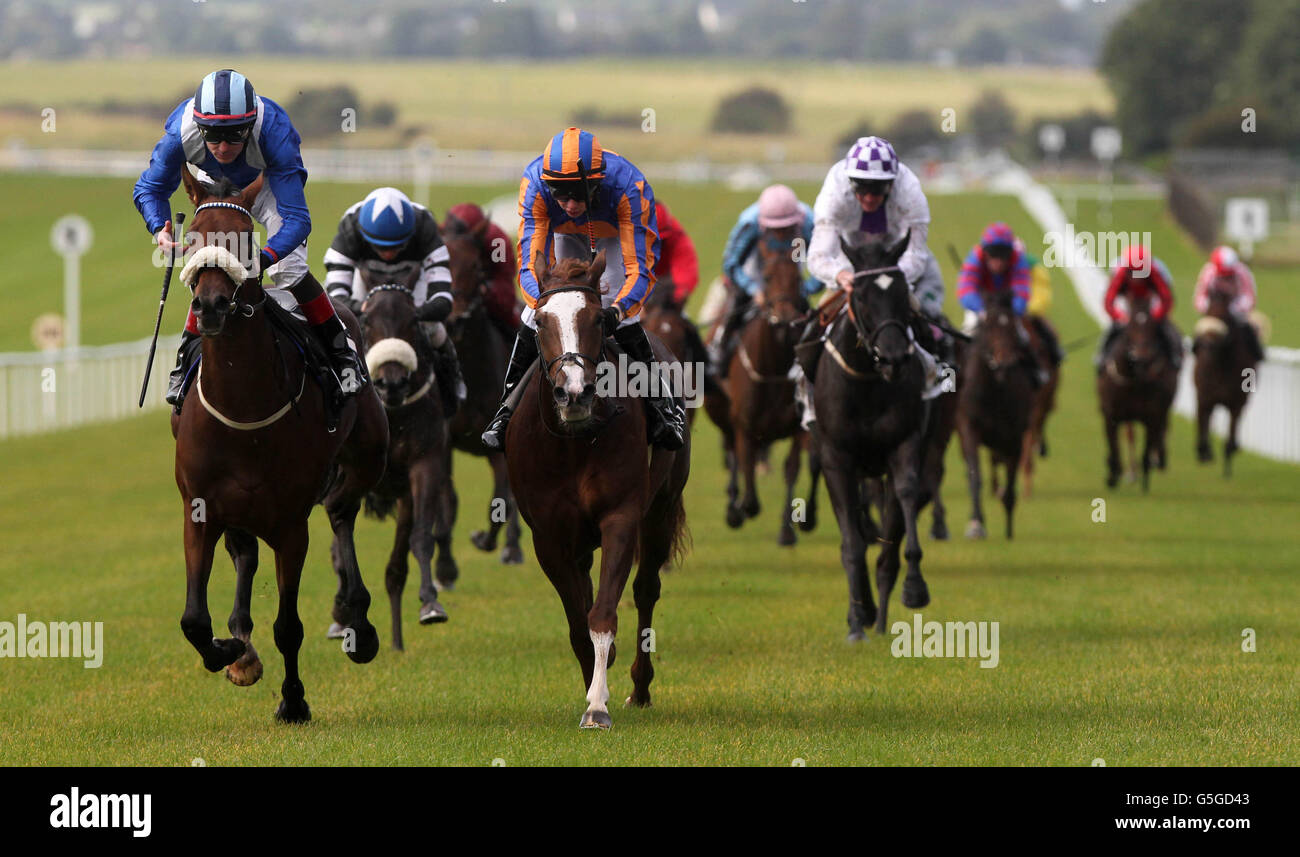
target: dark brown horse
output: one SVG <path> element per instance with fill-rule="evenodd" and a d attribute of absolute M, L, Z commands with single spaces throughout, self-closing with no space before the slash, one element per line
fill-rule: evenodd
<path fill-rule="evenodd" d="M 366 496 L 366 512 L 382 519 L 395 512 L 397 530 L 384 581 L 390 602 L 392 647 L 403 650 L 401 599 L 408 573 L 408 554 L 414 554 L 421 574 L 419 624 L 444 623 L 449 617 L 438 599 L 431 566 L 436 538 L 447 538 L 452 523 L 445 503 L 449 474 L 445 465 L 448 447 L 447 425 L 437 391 L 432 349 L 417 319 L 412 289 L 421 274 L 418 268 L 405 283 L 384 283 L 368 287 L 362 318 L 368 372 L 387 414 L 390 438 L 385 478 Z"/>
<path fill-rule="evenodd" d="M 790 253 L 769 248 L 765 242 L 759 242 L 762 287 L 754 299 L 755 315 L 743 326 L 723 384 L 729 408 L 723 431 L 729 475 L 726 520 L 728 527 L 739 528 L 746 518 L 756 517 L 761 509 L 755 485 L 755 469 L 763 450 L 775 441 L 791 437 L 791 445 L 784 464 L 786 499 L 777 543 L 786 546 L 795 544 L 796 538 L 793 525 L 794 493 L 807 433 L 801 428 L 795 397 L 795 382 L 790 376 L 799 332 L 794 323 L 807 311 L 801 268 Z M 743 475 L 743 496 L 738 489 L 738 480 Z"/>
<path fill-rule="evenodd" d="M 982 486 L 979 452 L 981 446 L 989 447 L 994 480 L 999 466 L 1004 469 L 1006 480 L 1001 486 L 1000 496 L 1006 513 L 1006 538 L 1013 538 L 1013 518 L 1016 499 L 1016 477 L 1035 399 L 1035 392 L 1032 374 L 1036 369 L 1026 358 L 1025 334 L 1020 320 L 1012 310 L 1010 292 L 994 292 L 985 295 L 985 310 L 964 363 L 959 397 L 956 428 L 961 441 L 972 504 L 972 514 L 966 530 L 967 538 L 983 538 L 987 536 L 982 505 Z"/>
<path fill-rule="evenodd" d="M 646 331 L 655 335 L 682 365 L 688 367 L 692 364 L 703 366 L 707 358 L 702 346 L 698 344 L 698 333 L 692 334 L 692 323 L 672 300 L 673 284 L 667 277 L 657 280 L 656 286 L 642 312 L 641 323 Z M 693 402 L 688 398 L 686 411 L 688 426 L 693 426 L 698 411 L 697 402 Z M 692 375 L 692 380 L 703 380 Z"/>
<path fill-rule="evenodd" d="M 298 587 L 308 546 L 308 516 L 314 504 L 323 500 L 334 534 L 333 555 L 344 586 L 334 608 L 335 620 L 348 631 L 342 648 L 355 663 L 369 662 L 378 651 L 378 637 L 366 614 L 371 599 L 361 577 L 353 541 L 354 522 L 363 498 L 383 474 L 388 438 L 387 422 L 373 389 L 367 384 L 345 406 L 336 432 L 325 431 L 325 400 L 295 345 L 268 320 L 267 295 L 258 278 L 242 278 L 237 238 L 251 235 L 255 225 L 248 210 L 261 187 L 260 179 L 240 193 L 227 183 L 204 188 L 183 168 L 184 188 L 197 209 L 190 232 L 201 237 L 192 264 L 192 307 L 202 337 L 202 357 L 192 391 L 171 423 L 176 442 L 176 481 L 184 503 L 187 598 L 181 627 L 210 672 L 226 668 L 227 677 L 236 685 L 251 685 L 261 677 L 262 666 L 250 638 L 253 627 L 250 609 L 259 537 L 275 551 L 279 602 L 273 637 L 286 662 L 278 720 L 301 723 L 311 719 L 297 665 L 304 630 L 297 612 Z M 237 573 L 234 607 L 228 625 L 233 638 L 214 639 L 206 600 L 215 545 L 224 533 Z M 361 333 L 349 309 L 334 305 L 355 342 Z"/>
<path fill-rule="evenodd" d="M 459 220 L 449 218 L 444 230 L 444 239 L 449 250 L 452 278 L 453 310 L 446 323 L 461 364 L 467 395 L 449 424 L 451 443 L 447 453 L 447 473 L 452 474 L 452 450 L 456 449 L 487 459 L 493 478 L 493 495 L 489 505 L 487 529 L 472 532 L 469 540 L 478 549 L 486 552 L 495 551 L 501 529 L 505 528 L 505 543 L 499 556 L 503 564 L 520 564 L 523 560 L 518 513 L 510 487 L 504 453 L 486 448 L 481 441 L 482 429 L 491 421 L 500 400 L 511 343 L 489 316 L 483 299 L 489 287 L 483 259 L 483 239 L 490 221 L 486 219 L 467 231 L 458 231 Z M 439 545 L 439 563 L 452 562 L 450 533 Z M 458 503 L 452 480 L 446 482 L 453 525 L 456 519 Z"/>
<path fill-rule="evenodd" d="M 906 239 L 894 247 L 843 248 L 858 273 L 845 307 L 828 328 L 825 346 L 812 373 L 814 409 L 818 417 L 812 426 L 813 442 L 840 529 L 841 560 L 849 585 L 848 638 L 852 643 L 865 639 L 865 629 L 874 622 L 877 632 L 886 633 L 888 604 L 900 567 L 899 550 L 905 536 L 907 569 L 901 603 L 918 610 L 931 601 L 920 567 L 922 553 L 918 536 L 918 514 L 929 498 L 922 477 L 928 425 L 932 431 L 936 421 L 926 418 L 930 406 L 921 399 L 925 373 L 909 332 L 911 291 L 896 263 L 908 244 Z M 867 574 L 868 522 L 866 481 L 884 476 L 883 546 L 875 569 L 881 607 L 877 611 Z"/>
<path fill-rule="evenodd" d="M 1193 349 L 1195 356 L 1194 379 L 1197 392 L 1197 437 L 1196 450 L 1198 461 L 1205 463 L 1213 460 L 1208 430 L 1214 408 L 1221 406 L 1228 411 L 1230 419 L 1229 431 L 1224 447 L 1224 477 L 1231 476 L 1231 460 L 1238 448 L 1237 437 L 1239 419 L 1253 385 L 1246 382 L 1246 378 L 1255 372 L 1257 365 L 1241 325 L 1248 323 L 1235 318 L 1231 310 L 1231 297 L 1220 290 L 1210 289 L 1208 313 L 1196 325 Z"/>
<path fill-rule="evenodd" d="M 1161 322 L 1153 316 L 1144 302 L 1135 302 L 1130 319 L 1106 355 L 1097 380 L 1097 390 L 1104 422 L 1108 449 L 1106 486 L 1115 487 L 1121 474 L 1117 435 L 1120 424 L 1137 422 L 1145 427 L 1144 449 L 1142 456 L 1142 489 L 1148 491 L 1150 470 L 1153 465 L 1163 471 L 1167 460 L 1165 442 L 1169 412 L 1176 392 L 1177 372 L 1165 352 L 1162 342 Z"/>
<path fill-rule="evenodd" d="M 538 562 L 561 598 L 569 625 L 569 640 L 581 668 L 588 701 L 580 726 L 609 728 L 607 668 L 614 664 L 618 605 L 635 559 L 640 559 L 632 589 L 638 617 L 636 655 L 631 670 L 634 689 L 626 704 L 649 707 L 653 644 L 652 613 L 660 592 L 660 569 L 671 556 L 680 554 L 686 534 L 682 494 L 689 472 L 690 434 L 683 448 L 673 453 L 656 447 L 647 457 L 646 417 L 641 399 L 597 394 L 598 373 L 610 354 L 602 329 L 599 284 L 606 262 L 602 251 L 590 265 L 576 260 L 561 260 L 549 274 L 544 263 L 537 272 L 542 294 L 536 306 L 541 366 L 528 383 L 505 437 L 510 478 L 521 513 L 531 528 Z M 595 549 L 601 549 L 599 588 L 594 598 L 590 573 Z M 672 363 L 671 355 L 652 337 L 650 341 L 661 361 Z"/>
<path fill-rule="evenodd" d="M 1035 323 L 1025 324 L 1029 337 L 1029 347 L 1037 362 L 1047 373 L 1047 381 L 1037 389 L 1021 451 L 1020 466 L 1024 482 L 1024 493 L 1026 497 L 1032 496 L 1036 456 L 1046 455 L 1045 425 L 1049 415 L 1055 408 L 1057 391 L 1060 378 L 1060 368 L 1052 359 L 1049 347 L 1039 329 L 1038 325 L 1051 326 L 1045 317 L 1038 316 Z"/>

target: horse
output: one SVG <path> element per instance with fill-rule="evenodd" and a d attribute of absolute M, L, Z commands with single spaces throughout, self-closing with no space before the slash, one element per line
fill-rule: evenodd
<path fill-rule="evenodd" d="M 363 498 L 384 473 L 389 429 L 374 389 L 367 383 L 344 406 L 336 432 L 326 431 L 326 401 L 318 386 L 309 382 L 306 359 L 286 334 L 273 328 L 261 279 L 248 276 L 231 246 L 252 239 L 254 224 L 249 210 L 262 185 L 261 177 L 241 192 L 224 180 L 207 187 L 182 168 L 185 191 L 196 208 L 191 230 L 199 245 L 188 266 L 202 351 L 192 393 L 170 421 L 176 443 L 175 478 L 183 501 L 187 595 L 181 628 L 210 672 L 226 668 L 226 677 L 237 686 L 250 686 L 262 676 L 262 664 L 250 640 L 253 627 L 250 609 L 259 537 L 275 551 L 279 606 L 273 636 L 286 666 L 276 717 L 281 722 L 304 723 L 311 718 L 297 664 L 304 628 L 296 610 L 299 584 L 308 546 L 308 515 L 317 501 L 324 504 L 335 536 L 331 551 L 342 585 L 334 606 L 334 618 L 346 631 L 343 649 L 356 664 L 370 662 L 379 650 L 378 635 L 366 615 L 371 600 L 357 562 L 352 530 Z M 216 544 L 223 534 L 236 569 L 235 602 L 228 624 L 232 638 L 214 639 L 206 594 Z M 336 303 L 335 310 L 356 342 L 361 332 L 350 310 Z"/>
<path fill-rule="evenodd" d="M 1013 521 L 1016 498 L 1016 481 L 1023 445 L 1036 395 L 1032 375 L 1036 368 L 1026 364 L 1022 323 L 1013 312 L 1010 293 L 995 292 L 986 295 L 985 309 L 964 362 L 956 425 L 966 465 L 972 510 L 965 534 L 967 538 L 987 538 L 981 498 L 982 486 L 979 453 L 981 446 L 989 447 L 991 455 L 990 469 L 996 482 L 998 466 L 1005 468 L 1006 482 L 1001 486 L 1000 495 L 1006 515 L 1006 538 L 1013 539 Z"/>
<path fill-rule="evenodd" d="M 1027 429 L 1023 439 L 1019 465 L 1023 479 L 1025 497 L 1032 496 L 1036 456 L 1045 456 L 1047 452 L 1047 443 L 1044 435 L 1046 420 L 1055 407 L 1060 378 L 1060 367 L 1054 364 L 1048 346 L 1039 330 L 1038 325 L 1051 326 L 1045 317 L 1036 316 L 1037 324 L 1025 324 L 1029 337 L 1030 352 L 1047 373 L 1047 380 L 1036 391 Z"/>
<path fill-rule="evenodd" d="M 1206 463 L 1213 459 L 1208 432 L 1210 419 L 1215 407 L 1222 406 L 1228 411 L 1230 419 L 1229 431 L 1224 446 L 1224 477 L 1231 477 L 1231 460 L 1238 448 L 1237 437 L 1239 418 L 1249 396 L 1251 386 L 1242 380 L 1256 369 L 1256 362 L 1240 326 L 1245 323 L 1235 318 L 1230 310 L 1232 297 L 1217 289 L 1210 289 L 1208 313 L 1196 323 L 1193 351 L 1195 357 L 1194 378 L 1197 394 L 1197 435 L 1196 452 L 1199 462 Z"/>
<path fill-rule="evenodd" d="M 362 319 L 368 371 L 387 415 L 390 437 L 385 477 L 365 498 L 365 512 L 380 520 L 395 512 L 396 524 L 394 543 L 384 577 L 391 610 L 391 648 L 403 651 L 401 598 L 408 574 L 408 554 L 415 554 L 421 577 L 419 623 L 423 625 L 446 622 L 449 616 L 439 601 L 431 567 L 436 540 L 448 538 L 451 523 L 446 501 L 448 433 L 437 388 L 432 349 L 417 319 L 413 289 L 422 272 L 416 268 L 404 283 L 368 284 Z"/>
<path fill-rule="evenodd" d="M 1117 440 L 1118 428 L 1122 423 L 1141 422 L 1145 429 L 1144 448 L 1142 456 L 1142 491 L 1148 492 L 1150 471 L 1153 464 L 1162 471 L 1166 465 L 1165 437 L 1169 413 L 1177 387 L 1177 372 L 1165 353 L 1162 341 L 1161 322 L 1153 316 L 1146 302 L 1134 302 L 1130 319 L 1104 358 L 1103 367 L 1097 378 L 1097 390 L 1108 446 L 1106 487 L 1114 488 L 1119 480 L 1120 464 Z"/>
<path fill-rule="evenodd" d="M 739 340 L 729 366 L 724 388 L 729 405 L 724 432 L 729 479 L 727 493 L 726 524 L 734 530 L 759 513 L 760 505 L 755 484 L 755 468 L 762 450 L 778 439 L 792 438 L 784 464 L 786 498 L 778 539 L 780 546 L 794 545 L 796 539 L 792 519 L 795 483 L 798 477 L 806 433 L 801 427 L 794 395 L 796 382 L 790 377 L 798 331 L 795 324 L 808 310 L 802 290 L 804 276 L 790 253 L 772 249 L 760 241 L 759 246 L 762 288 L 754 299 L 755 313 L 739 332 Z M 743 497 L 738 490 L 738 477 L 743 474 L 744 485 Z"/>
<path fill-rule="evenodd" d="M 886 633 L 888 602 L 900 568 L 899 543 L 905 534 L 907 569 L 901 600 L 904 606 L 919 610 L 930 603 L 929 589 L 921 575 L 917 517 L 929 497 L 922 476 L 927 437 L 935 422 L 926 416 L 933 406 L 923 401 L 924 371 L 909 330 L 911 291 L 897 264 L 911 235 L 892 247 L 843 248 L 855 268 L 855 284 L 828 331 L 825 346 L 814 368 L 812 397 L 817 418 L 812 424 L 813 443 L 840 529 L 841 561 L 848 579 L 850 601 L 847 618 L 850 643 L 865 639 L 864 629 L 874 621 L 877 633 Z M 867 479 L 884 476 L 883 548 L 877 560 L 876 577 L 881 609 L 876 609 L 867 575 Z"/>
<path fill-rule="evenodd" d="M 648 457 L 644 402 L 607 389 L 597 396 L 599 375 L 608 368 L 610 347 L 603 333 L 599 283 L 606 264 L 603 251 L 589 264 L 572 258 L 539 266 L 540 297 L 535 306 L 540 354 L 539 369 L 527 383 L 505 438 L 507 465 L 519 510 L 532 530 L 535 553 L 543 570 L 561 598 L 568 622 L 570 643 L 581 668 L 588 704 L 579 724 L 583 728 L 609 728 L 607 669 L 614 664 L 618 605 L 635 558 L 640 560 L 632 591 L 638 614 L 637 652 L 630 671 L 634 687 L 627 706 L 650 706 L 652 613 L 660 592 L 660 568 L 672 557 L 678 566 L 687 538 L 682 494 L 690 468 L 690 433 L 683 448 L 675 452 L 654 448 Z M 599 589 L 594 599 L 590 572 L 595 548 L 601 550 Z M 665 348 L 651 336 L 652 346 L 663 365 L 674 362 Z"/>
<path fill-rule="evenodd" d="M 453 341 L 461 364 L 467 395 L 449 424 L 450 440 L 446 457 L 448 503 L 451 510 L 450 524 L 454 524 L 458 509 L 458 500 L 451 478 L 453 449 L 486 458 L 493 477 L 493 498 L 489 505 L 487 529 L 471 532 L 470 543 L 483 552 L 495 551 L 501 529 L 505 528 L 505 543 L 499 555 L 500 562 L 506 565 L 523 563 L 518 513 L 510 487 L 504 453 L 486 448 L 481 441 L 482 428 L 491 421 L 501 397 L 511 343 L 486 312 L 484 296 L 488 288 L 487 275 L 482 259 L 482 240 L 490 222 L 486 219 L 467 231 L 458 231 L 450 227 L 457 222 L 450 219 L 444 230 L 444 241 L 449 251 L 452 280 L 453 309 L 445 324 Z M 449 531 L 447 538 L 438 542 L 440 564 L 453 563 Z"/>
<path fill-rule="evenodd" d="M 672 300 L 673 284 L 669 278 L 659 278 L 650 299 L 643 306 L 641 323 L 648 332 L 652 332 L 685 368 L 693 365 L 703 366 L 709 357 L 696 345 L 699 340 L 698 333 L 692 335 L 693 324 Z M 694 424 L 698 409 L 689 403 L 686 411 L 689 430 Z"/>

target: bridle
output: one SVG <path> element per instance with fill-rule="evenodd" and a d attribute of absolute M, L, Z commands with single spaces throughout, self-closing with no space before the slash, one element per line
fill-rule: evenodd
<path fill-rule="evenodd" d="M 235 288 L 231 295 L 229 307 L 222 313 L 227 319 L 238 312 L 246 318 L 251 318 L 260 307 L 266 302 L 267 296 L 264 290 L 261 300 L 254 304 L 239 300 L 239 292 L 245 281 L 235 283 Z M 254 228 L 255 221 L 250 211 L 237 204 L 223 201 L 215 201 L 201 204 L 194 209 L 194 220 L 190 222 L 192 230 L 199 214 L 206 209 L 231 209 L 239 212 L 248 218 L 250 224 L 247 233 L 251 239 L 254 235 Z M 254 247 L 254 256 L 261 251 Z"/>
<path fill-rule="evenodd" d="M 602 330 L 600 353 L 595 357 L 576 352 L 566 352 L 550 360 L 545 362 L 544 369 L 548 381 L 554 385 L 555 380 L 553 367 L 566 361 L 570 361 L 581 365 L 588 364 L 594 369 L 598 368 L 605 355 L 605 338 Z M 554 294 L 565 292 L 581 292 L 591 295 L 599 302 L 601 294 L 592 286 L 573 284 L 547 290 L 542 296 L 543 300 Z"/>
<path fill-rule="evenodd" d="M 386 400 L 382 402 L 386 410 L 396 410 L 412 404 L 420 400 L 429 392 L 435 380 L 435 374 L 430 367 L 427 371 L 427 377 L 421 386 L 414 392 L 407 395 L 402 402 L 394 406 L 389 406 Z M 386 283 L 370 288 L 367 294 L 367 301 L 372 294 L 383 292 L 394 292 L 402 294 L 411 300 L 413 308 L 415 300 L 413 290 L 404 285 L 396 283 Z M 418 362 L 419 358 L 419 349 L 415 349 Z"/>
<path fill-rule="evenodd" d="M 872 357 L 873 367 L 878 368 L 882 362 L 888 362 L 883 359 L 878 346 L 879 337 L 887 330 L 896 326 L 909 342 L 906 355 L 912 355 L 915 350 L 915 340 L 911 328 L 904 322 L 896 318 L 887 319 L 877 324 L 869 331 L 854 309 L 851 293 L 846 303 L 848 315 L 857 333 L 859 346 L 866 348 Z M 873 274 L 880 276 L 899 271 L 896 265 L 862 271 L 854 273 L 854 280 L 864 279 Z"/>

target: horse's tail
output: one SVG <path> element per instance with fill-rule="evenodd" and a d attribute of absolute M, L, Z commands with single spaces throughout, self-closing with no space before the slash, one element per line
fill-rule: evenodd
<path fill-rule="evenodd" d="M 666 527 L 671 536 L 670 541 L 669 559 L 673 567 L 680 568 L 685 557 L 692 547 L 692 538 L 687 523 L 682 493 L 678 493 L 673 500 L 667 516 Z M 643 541 L 642 549 L 643 553 L 645 549 Z"/>
<path fill-rule="evenodd" d="M 396 496 L 387 493 L 373 491 L 367 493 L 364 499 L 364 510 L 366 515 L 381 521 L 390 515 L 396 502 Z"/>

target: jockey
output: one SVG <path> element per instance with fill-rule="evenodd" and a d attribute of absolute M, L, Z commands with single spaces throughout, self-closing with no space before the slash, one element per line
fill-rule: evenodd
<path fill-rule="evenodd" d="M 166 119 L 164 135 L 152 152 L 150 163 L 135 185 L 133 201 L 161 249 L 170 250 L 178 245 L 171 234 L 170 197 L 180 182 L 182 169 L 199 168 L 213 179 L 226 178 L 242 189 L 265 173 L 265 183 L 252 208 L 251 215 L 268 229 L 267 243 L 251 260 L 251 275 L 269 274 L 273 285 L 266 292 L 287 310 L 301 309 L 314 334 L 329 353 L 333 370 L 327 379 L 336 386 L 327 393 L 330 430 L 334 429 L 344 399 L 356 393 L 368 380 L 365 365 L 323 289 L 308 268 L 306 242 L 312 226 L 303 191 L 307 175 L 299 153 L 300 138 L 284 110 L 273 101 L 256 96 L 252 84 L 240 73 L 226 68 L 204 76 L 193 98 L 183 101 Z M 195 317 L 191 311 L 185 323 L 176 368 L 172 371 L 166 399 L 179 411 L 200 340 Z"/>
<path fill-rule="evenodd" d="M 1010 292 L 1012 310 L 1018 318 L 1025 317 L 1031 297 L 1031 265 L 1022 245 L 1008 225 L 1002 222 L 994 222 L 987 227 L 978 243 L 971 249 L 963 263 L 959 276 L 957 294 L 960 305 L 967 311 L 963 327 L 969 334 L 985 311 L 984 300 L 986 294 L 998 292 Z M 1021 337 L 1025 347 L 1026 362 L 1034 371 L 1034 379 L 1039 383 L 1045 383 L 1044 373 L 1029 350 L 1027 338 L 1021 328 Z M 1046 343 L 1055 344 L 1055 338 L 1047 330 L 1045 325 L 1035 324 Z"/>
<path fill-rule="evenodd" d="M 757 202 L 743 210 L 731 232 L 724 250 L 722 264 L 724 276 L 732 284 L 730 308 L 722 325 L 716 330 L 710 348 L 710 359 L 714 373 L 725 379 L 737 335 L 746 320 L 755 296 L 762 286 L 758 247 L 761 240 L 768 248 L 794 254 L 796 238 L 806 250 L 813 235 L 814 216 L 812 208 L 798 199 L 794 191 L 783 184 L 774 184 L 763 190 Z M 822 283 L 810 274 L 804 284 L 805 297 L 822 290 Z"/>
<path fill-rule="evenodd" d="M 1221 245 L 1213 251 L 1208 262 L 1201 269 L 1195 286 L 1194 305 L 1198 313 L 1205 315 L 1208 311 L 1211 291 L 1223 293 L 1230 298 L 1230 311 L 1239 322 L 1256 362 L 1264 360 L 1265 355 L 1257 330 L 1249 318 L 1256 305 L 1256 288 L 1252 273 L 1231 247 Z"/>
<path fill-rule="evenodd" d="M 915 174 L 899 161 L 892 145 L 882 138 L 871 136 L 858 139 L 843 160 L 832 166 L 814 205 L 815 221 L 807 262 L 810 272 L 827 285 L 828 293 L 822 304 L 836 293 L 852 286 L 855 271 L 841 248 L 841 241 L 854 248 L 873 243 L 895 244 L 910 235 L 908 244 L 897 264 L 910 286 L 922 316 L 929 319 L 942 319 L 944 286 L 938 264 L 926 245 L 930 216 L 927 199 Z M 929 400 L 945 392 L 944 381 L 951 371 L 939 364 L 933 354 L 937 347 L 930 323 L 913 323 L 917 349 L 926 371 L 927 387 L 923 397 Z M 822 329 L 815 317 L 802 334 L 800 363 L 806 369 L 820 357 Z"/>
<path fill-rule="evenodd" d="M 1129 246 L 1125 259 L 1114 269 L 1105 298 L 1104 309 L 1113 322 L 1103 334 L 1094 362 L 1099 373 L 1103 369 L 1108 352 L 1128 319 L 1128 313 L 1120 309 L 1117 303 L 1119 297 L 1124 296 L 1131 307 L 1135 301 L 1149 301 L 1151 314 L 1160 324 L 1167 355 L 1176 369 L 1182 365 L 1183 345 L 1180 335 L 1168 318 L 1173 305 L 1172 278 L 1165 264 L 1142 245 Z"/>
<path fill-rule="evenodd" d="M 501 449 L 512 410 L 510 395 L 538 356 L 534 308 L 541 294 L 536 270 L 543 257 L 589 259 L 591 242 L 605 252 L 606 266 L 602 281 L 606 329 L 615 328 L 614 337 L 631 359 L 652 368 L 655 360 L 649 341 L 639 323 L 640 309 L 654 288 L 658 233 L 653 190 L 639 169 L 613 151 L 603 151 L 594 135 L 573 126 L 555 135 L 538 158 L 525 167 L 518 199 L 521 223 L 518 250 L 520 261 L 519 282 L 526 304 L 505 380 L 502 404 L 481 439 L 491 449 Z M 685 443 L 684 417 L 671 395 L 647 397 L 650 424 L 646 429 L 652 443 L 667 449 L 679 449 Z"/>
<path fill-rule="evenodd" d="M 520 323 L 517 295 L 515 285 L 518 274 L 514 243 L 497 224 L 489 220 L 481 208 L 475 203 L 463 203 L 449 208 L 444 227 L 448 234 L 461 234 L 478 228 L 487 219 L 487 224 L 481 237 L 482 262 L 488 287 L 484 295 L 484 305 L 488 314 L 500 327 L 503 333 L 514 335 L 518 330 Z"/>
<path fill-rule="evenodd" d="M 347 209 L 340 220 L 336 235 L 324 258 L 328 294 L 346 304 L 351 300 L 358 311 L 367 298 L 367 288 L 359 269 L 363 269 L 371 286 L 406 283 L 416 267 L 421 271 L 411 292 L 417 315 L 437 357 L 435 372 L 446 417 L 452 416 L 466 393 L 454 347 L 442 322 L 451 312 L 449 252 L 443 242 L 434 216 L 424 207 L 411 202 L 399 189 L 381 186 Z"/>
<path fill-rule="evenodd" d="M 666 280 L 674 287 L 667 299 L 675 310 L 680 311 L 696 288 L 699 280 L 699 261 L 694 244 L 679 222 L 661 201 L 656 200 L 655 204 L 659 235 L 659 252 L 655 267 L 656 282 Z"/>

